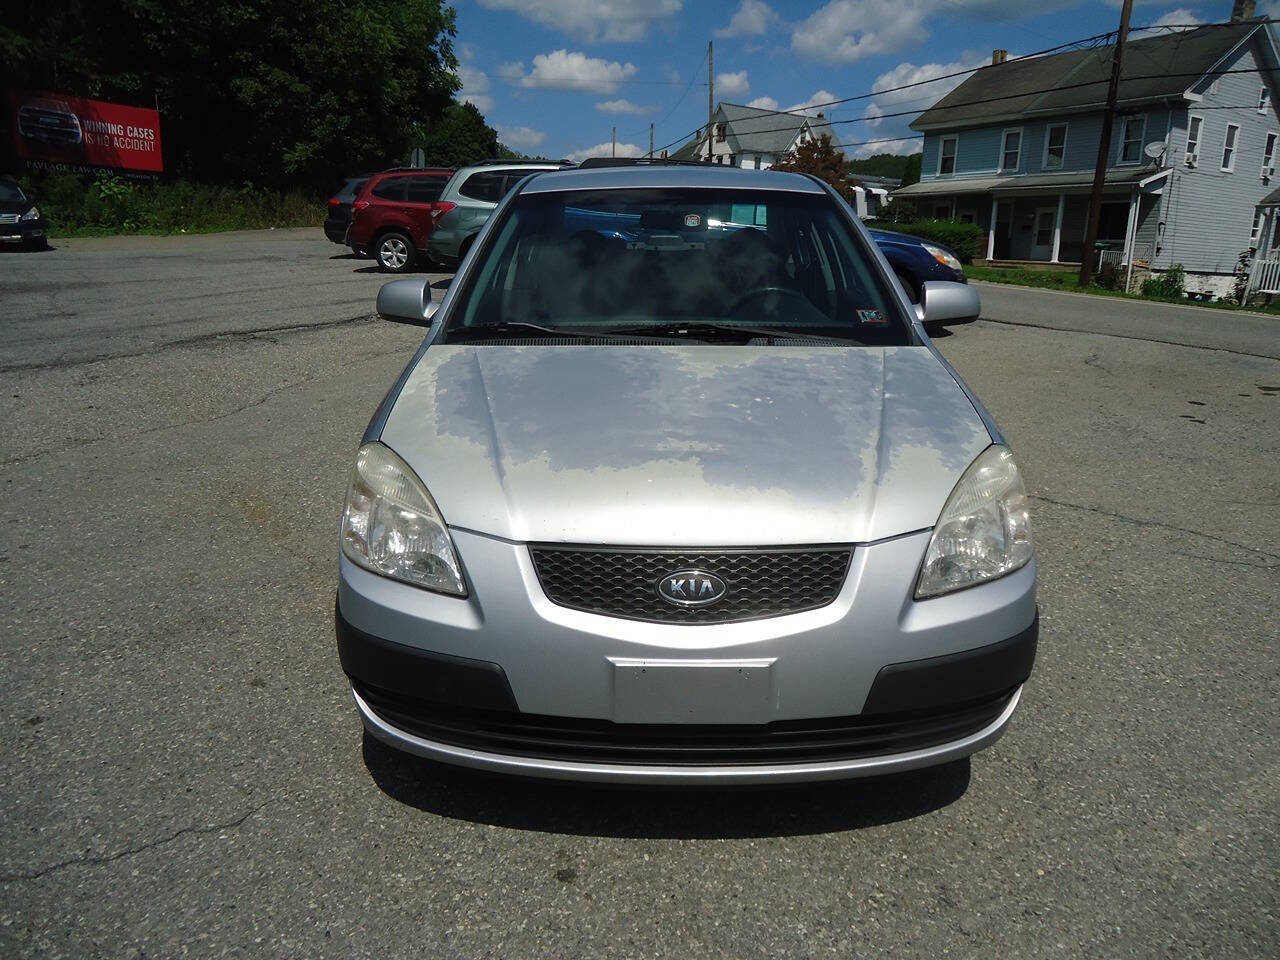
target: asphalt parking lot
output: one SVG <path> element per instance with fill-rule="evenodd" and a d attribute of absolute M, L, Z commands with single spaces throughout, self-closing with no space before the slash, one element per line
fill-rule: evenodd
<path fill-rule="evenodd" d="M 832 786 L 739 792 L 610 790 L 484 779 L 399 756 L 362 737 L 331 637 L 338 519 L 352 456 L 369 415 L 421 340 L 421 331 L 368 318 L 382 277 L 311 230 L 57 242 L 49 254 L 0 253 L 0 477 L 1 644 L 0 957 L 932 957 L 1276 957 L 1280 943 L 1280 319 L 1160 307 L 983 286 L 986 321 L 950 328 L 937 343 L 1002 423 L 1028 479 L 1042 576 L 1040 660 L 1009 734 L 991 750 L 934 772 Z"/>

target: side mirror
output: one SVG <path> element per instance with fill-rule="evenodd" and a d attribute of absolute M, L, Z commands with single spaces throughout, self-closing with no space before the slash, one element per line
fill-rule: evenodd
<path fill-rule="evenodd" d="M 390 281 L 384 284 L 377 293 L 376 312 L 384 320 L 421 326 L 430 326 L 433 316 L 439 305 L 432 298 L 430 281 L 426 279 L 408 278 Z"/>
<path fill-rule="evenodd" d="M 981 305 L 979 294 L 971 285 L 948 281 L 928 281 L 923 284 L 920 293 L 920 301 L 916 308 L 918 318 L 925 323 L 971 319 L 975 319 L 980 315 Z"/>

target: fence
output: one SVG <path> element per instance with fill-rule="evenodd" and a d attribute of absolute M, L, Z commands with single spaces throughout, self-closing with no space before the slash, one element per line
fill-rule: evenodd
<path fill-rule="evenodd" d="M 1100 250 L 1097 269 L 1101 269 L 1104 264 L 1109 264 L 1118 270 L 1128 263 L 1123 250 Z M 1134 262 L 1150 262 L 1153 251 L 1153 245 L 1149 242 L 1135 243 L 1132 248 L 1132 258 Z"/>
<path fill-rule="evenodd" d="M 1266 260 L 1260 259 L 1253 262 L 1249 284 L 1249 290 L 1253 292 L 1271 295 L 1280 293 L 1280 260 Z"/>

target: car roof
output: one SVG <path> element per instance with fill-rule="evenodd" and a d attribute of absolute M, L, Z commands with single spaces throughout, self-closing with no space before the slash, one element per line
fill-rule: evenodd
<path fill-rule="evenodd" d="M 752 170 L 720 165 L 667 165 L 657 163 L 644 165 L 560 170 L 540 174 L 525 185 L 522 193 L 541 193 L 576 190 L 634 188 L 721 188 L 784 191 L 822 195 L 824 191 L 820 185 L 804 175 L 770 170 Z"/>
<path fill-rule="evenodd" d="M 490 162 L 467 165 L 459 168 L 457 172 L 460 175 L 469 175 L 476 172 L 506 172 L 523 171 L 529 173 L 536 173 L 542 171 L 555 171 L 561 169 L 562 165 L 553 161 L 542 164 L 525 161 L 515 161 L 510 163 Z"/>

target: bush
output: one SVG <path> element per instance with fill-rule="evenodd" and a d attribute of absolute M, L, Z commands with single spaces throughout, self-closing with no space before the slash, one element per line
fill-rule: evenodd
<path fill-rule="evenodd" d="M 1167 299 L 1180 299 L 1184 296 L 1185 270 L 1182 264 L 1178 263 L 1172 265 L 1168 270 L 1160 274 L 1151 276 L 1144 280 L 1142 286 L 1142 294 L 1146 296 Z"/>
<path fill-rule="evenodd" d="M 979 225 L 953 220 L 922 219 L 907 223 L 867 221 L 867 226 L 911 235 L 949 247 L 964 263 L 968 263 L 985 250 L 986 232 Z"/>
<path fill-rule="evenodd" d="M 72 173 L 23 178 L 23 189 L 38 196 L 54 236 L 132 233 L 170 233 L 319 225 L 327 212 L 323 200 L 297 191 L 282 193 L 261 189 L 249 184 L 237 187 L 196 184 L 183 180 L 156 183 L 138 182 L 103 172 L 90 179 Z"/>

